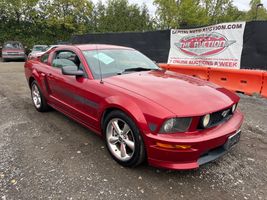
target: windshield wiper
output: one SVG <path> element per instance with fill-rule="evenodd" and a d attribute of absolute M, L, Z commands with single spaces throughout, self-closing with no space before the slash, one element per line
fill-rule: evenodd
<path fill-rule="evenodd" d="M 124 73 L 127 72 L 134 72 L 147 71 L 154 70 L 150 68 L 137 67 L 135 68 L 128 68 L 122 71 L 123 72 L 118 72 L 117 74 L 119 75 Z"/>

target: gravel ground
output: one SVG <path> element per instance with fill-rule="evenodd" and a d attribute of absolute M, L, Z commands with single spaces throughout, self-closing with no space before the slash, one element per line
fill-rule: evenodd
<path fill-rule="evenodd" d="M 23 63 L 17 62 L 0 63 L 0 200 L 19 199 L 115 199 L 224 199 L 267 199 L 267 100 L 256 97 L 241 96 L 239 107 L 245 115 L 245 121 L 242 128 L 242 135 L 240 143 L 228 154 L 217 161 L 203 166 L 199 170 L 183 171 L 172 171 L 153 168 L 146 164 L 134 169 L 122 168 L 109 156 L 102 140 L 90 131 L 56 111 L 52 111 L 48 113 L 38 113 L 31 104 L 30 92 L 25 80 L 23 69 Z"/>

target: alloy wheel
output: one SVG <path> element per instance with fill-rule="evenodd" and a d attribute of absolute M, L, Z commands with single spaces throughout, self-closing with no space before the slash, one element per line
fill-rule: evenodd
<path fill-rule="evenodd" d="M 39 89 L 36 84 L 33 84 L 32 87 L 32 91 L 31 89 L 32 95 L 32 99 L 34 104 L 37 109 L 39 109 L 41 106 L 41 95 Z"/>
<path fill-rule="evenodd" d="M 106 135 L 108 147 L 111 153 L 118 159 L 125 162 L 131 159 L 135 151 L 135 143 L 133 133 L 129 125 L 123 120 L 119 118 L 114 118 L 109 121 L 109 122 L 106 129 Z"/>

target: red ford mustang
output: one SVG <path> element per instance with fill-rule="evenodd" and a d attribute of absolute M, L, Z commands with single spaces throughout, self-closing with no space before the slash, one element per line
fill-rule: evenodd
<path fill-rule="evenodd" d="M 75 46 L 60 46 L 46 53 L 36 60 L 30 60 L 25 63 L 25 74 L 31 90 L 32 100 L 36 109 L 41 112 L 47 111 L 51 107 L 61 112 L 94 131 L 105 138 L 107 148 L 114 159 L 123 166 L 136 166 L 146 160 L 153 166 L 171 169 L 192 169 L 197 168 L 201 165 L 216 159 L 225 153 L 240 140 L 240 128 L 244 117 L 236 108 L 240 97 L 225 89 L 208 82 L 192 77 L 175 73 L 161 69 L 148 58 L 136 50 L 124 47 L 107 45 L 77 45 Z"/>

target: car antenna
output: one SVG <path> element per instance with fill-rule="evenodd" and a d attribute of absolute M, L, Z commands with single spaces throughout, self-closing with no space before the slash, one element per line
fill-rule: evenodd
<path fill-rule="evenodd" d="M 98 45 L 96 44 L 97 58 L 99 67 L 100 77 L 100 83 L 103 84 L 104 83 L 102 79 L 103 79 L 102 76 L 101 64 L 100 63 L 99 56 Z"/>

